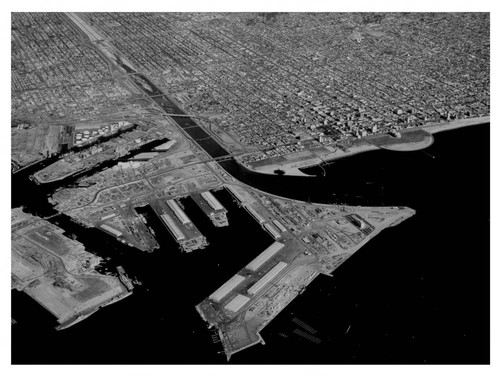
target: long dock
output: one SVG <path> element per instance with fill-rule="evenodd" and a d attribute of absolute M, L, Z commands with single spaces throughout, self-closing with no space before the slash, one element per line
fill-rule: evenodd
<path fill-rule="evenodd" d="M 172 200 L 167 200 L 166 202 L 169 207 L 174 213 L 175 215 L 181 223 L 185 225 L 191 223 L 191 221 L 188 217 L 175 200 L 171 199 Z"/>
<path fill-rule="evenodd" d="M 177 202 L 173 199 L 168 201 L 162 200 L 158 200 L 150 203 L 150 205 L 156 214 L 162 221 L 162 222 L 179 245 L 182 252 L 191 252 L 195 250 L 205 248 L 208 244 L 207 240 L 185 213 Z"/>
<path fill-rule="evenodd" d="M 185 237 L 183 233 L 180 229 L 175 223 L 173 219 L 167 214 L 165 213 L 160 215 L 160 217 L 171 233 L 177 241 L 180 241 L 185 239 Z"/>
<path fill-rule="evenodd" d="M 251 205 L 244 205 L 245 209 L 260 223 L 258 224 L 262 224 L 266 221 L 265 220 Z"/>
<path fill-rule="evenodd" d="M 284 269 L 287 265 L 287 264 L 288 263 L 280 262 L 276 265 L 267 273 L 251 287 L 247 290 L 250 295 L 254 295 L 259 291 L 265 286 Z"/>
<path fill-rule="evenodd" d="M 223 210 L 224 210 L 224 208 L 220 203 L 210 192 L 211 191 L 201 192 L 201 197 L 211 206 L 214 211 Z"/>
<path fill-rule="evenodd" d="M 222 298 L 223 298 L 228 294 L 241 283 L 246 279 L 242 276 L 238 274 L 236 274 L 213 293 L 208 297 L 216 302 L 220 302 Z"/>
<path fill-rule="evenodd" d="M 281 237 L 281 233 L 273 224 L 269 223 L 264 223 L 264 228 L 272 235 L 274 239 L 277 239 Z"/>
<path fill-rule="evenodd" d="M 212 222 L 216 227 L 224 227 L 229 225 L 227 217 L 227 211 L 213 195 L 209 191 L 200 193 L 195 193 L 191 194 L 191 197 L 195 202 L 202 210 L 205 214 Z"/>
<path fill-rule="evenodd" d="M 119 231 L 106 224 L 101 224 L 103 225 L 98 226 L 102 229 L 118 238 L 119 237 L 123 235 L 122 232 Z"/>
<path fill-rule="evenodd" d="M 238 202 L 242 204 L 246 202 L 246 198 L 239 193 L 237 189 L 229 185 L 226 185 L 225 188 L 236 198 Z"/>
<path fill-rule="evenodd" d="M 265 263 L 278 253 L 285 245 L 285 244 L 279 242 L 275 242 L 267 248 L 246 266 L 246 268 L 252 271 L 256 271 L 257 270 Z"/>

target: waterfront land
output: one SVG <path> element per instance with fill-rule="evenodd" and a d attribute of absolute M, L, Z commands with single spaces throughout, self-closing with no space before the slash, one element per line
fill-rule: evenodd
<path fill-rule="evenodd" d="M 350 146 L 344 149 L 336 148 L 325 148 L 318 151 L 291 153 L 286 155 L 253 162 L 242 163 L 246 167 L 253 171 L 266 174 L 276 174 L 278 171 L 285 175 L 296 176 L 307 176 L 300 169 L 331 162 L 361 153 L 376 150 L 380 148 L 397 151 L 411 151 L 424 149 L 432 144 L 432 134 L 474 125 L 489 124 L 490 119 L 489 115 L 476 118 L 456 120 L 450 122 L 430 123 L 418 128 L 409 128 L 399 131 L 401 138 L 391 136 L 386 133 L 379 134 L 363 137 L 352 142 Z M 426 134 L 429 136 L 416 139 L 412 139 L 404 136 L 417 132 L 418 130 L 422 136 Z"/>
<path fill-rule="evenodd" d="M 228 358 L 235 353 L 258 343 L 265 343 L 259 333 L 270 321 L 294 299 L 320 274 L 329 275 L 354 253 L 385 228 L 396 225 L 415 214 L 414 210 L 403 207 L 366 208 L 330 205 L 316 205 L 274 197 L 240 186 L 229 185 L 228 187 L 240 204 L 247 208 L 258 221 L 264 224 L 266 229 L 271 228 L 277 242 L 235 274 L 239 277 L 237 282 L 227 284 L 198 305 L 197 310 L 210 326 L 217 329 L 226 354 Z M 269 252 L 275 244 L 277 251 Z"/>
<path fill-rule="evenodd" d="M 131 152 L 153 142 L 162 141 L 169 133 L 168 128 L 163 125 L 164 121 L 157 122 L 143 121 L 139 120 L 132 129 L 124 134 L 104 142 L 99 143 L 83 150 L 77 149 L 61 156 L 59 160 L 40 170 L 33 175 L 33 177 L 37 183 L 52 183 L 82 172 L 89 170 L 105 162 L 120 158 L 125 156 Z"/>
<path fill-rule="evenodd" d="M 167 204 L 167 200 L 172 200 L 218 188 L 228 176 L 217 164 L 203 161 L 209 159 L 199 148 L 189 142 L 171 123 L 161 118 L 156 119 L 171 139 L 177 142 L 171 147 L 149 160 L 119 162 L 107 169 L 79 178 L 73 186 L 60 189 L 50 199 L 57 210 L 66 213 L 83 225 L 103 229 L 103 226 L 114 229 L 111 233 L 122 242 L 146 251 L 151 251 L 159 246 L 141 217 L 135 209 L 148 205 L 154 208 L 158 216 L 166 215 L 176 225 L 170 231 L 177 229 L 182 233 L 177 238 L 181 249 L 196 249 L 205 245 L 202 235 L 180 214 L 174 212 Z M 196 247 L 187 246 L 196 239 Z M 208 216 L 216 210 L 207 209 Z"/>
<path fill-rule="evenodd" d="M 130 294 L 118 278 L 97 273 L 94 268 L 101 262 L 99 257 L 86 251 L 82 244 L 63 235 L 63 230 L 47 221 L 23 212 L 21 208 L 14 208 L 12 212 L 11 222 L 12 226 L 12 288 L 25 292 L 39 303 L 56 317 L 59 323 L 58 329 L 63 329 L 87 317 L 103 306 L 119 300 Z"/>

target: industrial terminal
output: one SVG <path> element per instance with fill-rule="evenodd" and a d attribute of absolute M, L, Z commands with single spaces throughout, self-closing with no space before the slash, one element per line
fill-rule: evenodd
<path fill-rule="evenodd" d="M 216 227 L 224 227 L 229 225 L 227 217 L 227 211 L 220 203 L 210 191 L 200 193 L 194 193 L 190 195 L 192 198 L 208 217 Z"/>
<path fill-rule="evenodd" d="M 264 342 L 259 333 L 280 311 L 296 297 L 320 274 L 329 275 L 365 243 L 383 229 L 395 225 L 414 214 L 413 210 L 401 207 L 387 208 L 361 208 L 340 206 L 308 204 L 269 196 L 239 185 L 226 184 L 225 188 L 231 193 L 238 205 L 246 210 L 256 222 L 276 240 L 245 265 L 215 291 L 196 306 L 197 311 L 210 327 L 218 329 L 220 341 L 228 358 L 233 354 L 256 344 Z M 318 338 L 309 338 L 307 333 L 296 333 L 318 344 Z"/>
<path fill-rule="evenodd" d="M 173 199 L 169 200 L 160 200 L 150 203 L 150 205 L 168 230 L 175 239 L 183 252 L 191 252 L 198 249 L 202 249 L 208 246 L 208 241 L 189 218 L 176 200 Z"/>

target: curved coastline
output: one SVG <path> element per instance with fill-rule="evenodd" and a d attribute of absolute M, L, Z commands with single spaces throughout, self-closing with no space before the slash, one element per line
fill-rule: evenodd
<path fill-rule="evenodd" d="M 258 167 L 254 167 L 235 159 L 238 164 L 252 172 L 267 175 L 277 175 L 274 171 L 279 170 L 284 172 L 283 176 L 291 176 L 312 177 L 313 175 L 306 174 L 301 170 L 348 157 L 361 153 L 381 149 L 396 151 L 412 151 L 425 149 L 433 144 L 433 139 L 432 135 L 441 132 L 448 131 L 468 126 L 483 124 L 489 124 L 490 120 L 490 116 L 486 116 L 468 119 L 462 119 L 450 122 L 442 123 L 431 123 L 421 127 L 407 128 L 400 133 L 413 132 L 418 129 L 427 132 L 431 137 L 430 142 L 420 143 L 412 146 L 410 142 L 406 147 L 404 145 L 399 147 L 393 146 L 384 147 L 376 145 L 369 140 L 374 136 L 369 136 L 355 141 L 355 145 L 344 151 L 338 149 L 332 152 L 299 161 L 291 161 L 288 163 L 272 163 Z"/>

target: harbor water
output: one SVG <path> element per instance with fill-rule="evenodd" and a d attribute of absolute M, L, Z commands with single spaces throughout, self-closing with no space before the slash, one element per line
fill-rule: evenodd
<path fill-rule="evenodd" d="M 423 151 L 407 152 L 375 151 L 353 156 L 324 166 L 327 175 L 308 178 L 262 175 L 250 172 L 233 161 L 221 162 L 222 166 L 237 179 L 264 191 L 305 201 L 357 205 L 399 205 L 414 208 L 417 214 L 396 227 L 384 230 L 334 272 L 333 277 L 320 276 L 261 332 L 267 345 L 257 345 L 234 355 L 229 363 L 261 364 L 284 363 L 358 364 L 489 363 L 489 216 L 489 125 L 480 125 L 437 134 L 433 145 Z M 12 317 L 18 322 L 12 325 L 12 362 L 16 364 L 196 364 L 227 363 L 220 343 L 212 343 L 211 332 L 194 307 L 274 241 L 244 209 L 237 206 L 228 192 L 223 190 L 213 193 L 228 211 L 229 227 L 216 228 L 190 198 L 181 200 L 187 214 L 211 244 L 207 248 L 188 254 L 181 253 L 176 243 L 147 206 L 143 209 L 149 224 L 156 233 L 161 248 L 152 253 L 145 253 L 124 245 L 102 231 L 80 227 L 63 214 L 50 219 L 84 244 L 88 250 L 110 260 L 103 263 L 100 272 L 115 271 L 116 265 L 122 265 L 129 276 L 142 282 L 130 297 L 107 307 L 67 330 L 55 331 L 56 319 L 26 295 L 17 291 L 12 291 Z M 45 200 L 58 186 L 37 186 L 27 178 L 36 170 L 37 166 L 12 176 L 12 207 L 24 206 L 28 212 L 42 216 L 56 214 Z M 319 344 L 296 334 L 296 318 L 314 328 Z M 323 174 L 318 167 L 304 171 L 309 174 Z M 29 346 L 37 339 L 43 340 L 44 346 Z"/>

